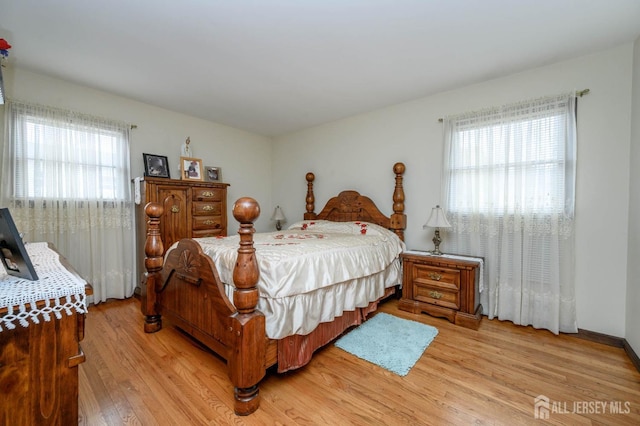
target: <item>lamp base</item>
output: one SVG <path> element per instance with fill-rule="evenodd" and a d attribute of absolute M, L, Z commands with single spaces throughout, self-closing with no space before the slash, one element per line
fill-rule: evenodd
<path fill-rule="evenodd" d="M 434 255 L 442 255 L 444 254 L 440 251 L 439 246 L 441 242 L 441 236 L 440 238 L 439 228 L 436 228 L 434 237 L 432 240 L 434 244 L 435 248 L 430 253 Z"/>

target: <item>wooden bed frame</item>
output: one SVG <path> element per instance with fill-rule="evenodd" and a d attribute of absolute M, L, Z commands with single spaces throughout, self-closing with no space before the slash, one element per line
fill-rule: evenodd
<path fill-rule="evenodd" d="M 148 333 L 159 331 L 162 327 L 162 316 L 204 344 L 226 360 L 230 379 L 234 387 L 234 410 L 237 415 L 249 415 L 259 407 L 259 384 L 269 367 L 277 365 L 279 372 L 303 366 L 310 361 L 313 351 L 333 340 L 351 326 L 360 324 L 368 314 L 377 308 L 377 300 L 367 307 L 345 312 L 331 323 L 322 323 L 308 335 L 296 335 L 276 340 L 269 339 L 265 333 L 265 316 L 257 310 L 259 273 L 253 245 L 254 223 L 260 212 L 259 204 L 252 198 L 240 198 L 233 206 L 233 215 L 240 224 L 239 230 L 240 240 L 237 259 L 233 274 L 234 285 L 233 303 L 227 296 L 212 259 L 203 253 L 199 244 L 193 239 L 183 239 L 168 255 L 163 265 L 163 245 L 160 237 L 159 224 L 164 207 L 156 203 L 148 203 L 144 209 L 148 217 L 145 250 L 146 283 L 142 288 L 142 311 L 145 316 L 144 331 Z M 404 163 L 396 163 L 393 168 L 395 176 L 395 187 L 393 195 L 393 213 L 389 218 L 380 212 L 371 199 L 351 190 L 345 191 L 330 199 L 319 214 L 315 214 L 315 197 L 313 191 L 314 173 L 306 174 L 307 186 L 305 220 L 364 221 L 375 223 L 390 229 L 403 239 L 405 226 L 403 176 L 405 169 Z"/>

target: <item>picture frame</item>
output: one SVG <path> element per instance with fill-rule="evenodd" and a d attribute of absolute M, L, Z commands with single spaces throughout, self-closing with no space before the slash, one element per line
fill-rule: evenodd
<path fill-rule="evenodd" d="M 202 160 L 198 158 L 186 157 L 180 157 L 180 171 L 182 180 L 189 180 L 202 181 L 204 180 L 203 175 L 204 175 L 203 170 Z"/>
<path fill-rule="evenodd" d="M 221 169 L 220 167 L 206 166 L 205 168 L 205 172 L 204 176 L 206 181 L 213 182 L 221 182 L 222 180 L 222 174 Z"/>
<path fill-rule="evenodd" d="M 153 154 L 143 153 L 143 157 L 145 170 L 145 176 L 150 177 L 170 178 L 170 173 L 169 169 L 168 160 L 166 156 L 157 155 Z"/>
<path fill-rule="evenodd" d="M 0 258 L 7 274 L 28 280 L 35 281 L 39 279 L 32 264 L 20 235 L 10 213 L 8 208 L 0 208 Z"/>

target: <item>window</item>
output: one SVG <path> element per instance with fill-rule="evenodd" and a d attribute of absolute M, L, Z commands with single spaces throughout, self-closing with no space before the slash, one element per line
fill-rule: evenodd
<path fill-rule="evenodd" d="M 555 101 L 543 108 L 527 103 L 488 113 L 478 118 L 465 117 L 457 122 L 451 136 L 447 174 L 450 180 L 448 210 L 462 213 L 509 214 L 520 212 L 544 214 L 562 214 L 573 215 L 574 161 L 575 145 L 566 146 L 566 133 L 569 128 L 566 113 L 562 106 L 568 101 Z"/>
<path fill-rule="evenodd" d="M 444 122 L 445 139 L 443 189 L 443 204 L 452 227 L 445 233 L 446 245 L 451 252 L 485 257 L 485 288 L 481 295 L 483 310 L 491 318 L 498 317 L 515 323 L 548 329 L 555 333 L 576 331 L 574 268 L 573 260 L 574 246 L 573 224 L 574 220 L 576 163 L 575 94 L 564 94 L 446 118 Z"/>
<path fill-rule="evenodd" d="M 133 203 L 130 196 L 129 159 L 129 125 L 66 110 L 10 100 L 5 106 L 5 118 L 7 137 L 4 145 L 0 195 L 0 205 L 9 207 L 18 227 L 28 241 L 46 241 L 51 243 L 77 268 L 79 272 L 93 287 L 93 303 L 113 298 L 131 297 L 135 287 L 133 224 Z"/>
<path fill-rule="evenodd" d="M 15 147 L 17 156 L 26 160 L 17 164 L 16 175 L 21 178 L 15 181 L 15 196 L 28 198 L 123 200 L 124 195 L 115 184 L 122 172 L 123 166 L 115 155 L 118 145 L 122 144 L 123 134 L 99 128 L 89 128 L 77 129 L 60 127 L 53 123 L 41 123 L 28 117 L 23 117 L 25 135 L 24 144 Z M 49 135 L 61 135 L 66 133 L 64 139 L 69 140 L 69 147 L 60 146 L 56 139 L 46 137 Z M 49 154 L 59 151 L 64 152 L 70 155 L 52 155 L 48 161 Z M 75 185 L 64 185 L 69 181 L 75 182 Z M 45 183 L 50 179 L 52 180 L 50 186 Z"/>
<path fill-rule="evenodd" d="M 19 199 L 96 200 L 121 201 L 127 198 L 128 152 L 127 129 L 121 125 L 98 121 L 89 117 L 80 117 L 76 114 L 60 111 L 47 111 L 37 108 L 16 108 L 12 116 L 14 136 L 11 141 L 14 149 L 13 162 L 14 170 L 12 196 Z"/>

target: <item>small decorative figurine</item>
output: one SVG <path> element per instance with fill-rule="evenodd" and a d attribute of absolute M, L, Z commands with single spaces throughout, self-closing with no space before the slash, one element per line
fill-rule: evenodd
<path fill-rule="evenodd" d="M 190 145 L 190 137 L 187 137 L 184 144 L 182 146 L 182 156 L 185 157 L 193 157 Z"/>

